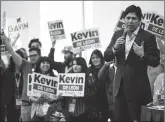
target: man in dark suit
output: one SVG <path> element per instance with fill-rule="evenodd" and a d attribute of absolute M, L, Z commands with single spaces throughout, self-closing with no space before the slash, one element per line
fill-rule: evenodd
<path fill-rule="evenodd" d="M 119 121 L 140 121 L 141 106 L 145 105 L 150 102 L 152 101 L 152 97 L 151 90 L 147 74 L 147 66 L 149 65 L 155 67 L 159 65 L 160 55 L 160 53 L 157 47 L 157 45 L 156 40 L 154 35 L 140 28 L 140 24 L 142 15 L 141 8 L 134 5 L 130 5 L 132 6 L 127 7 L 125 11 L 124 12 L 124 16 L 125 24 L 126 28 L 115 32 L 113 36 L 109 45 L 104 53 L 104 57 L 105 61 L 112 61 L 115 57 L 117 69 L 113 85 L 113 94 L 115 98 L 114 108 L 116 120 Z"/>

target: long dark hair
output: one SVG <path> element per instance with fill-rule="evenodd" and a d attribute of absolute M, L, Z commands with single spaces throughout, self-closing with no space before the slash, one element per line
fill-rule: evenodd
<path fill-rule="evenodd" d="M 82 73 L 86 73 L 87 67 L 87 65 L 85 59 L 81 57 L 77 57 L 72 61 L 76 61 L 78 66 L 79 64 L 82 68 L 81 74 Z"/>
<path fill-rule="evenodd" d="M 41 73 L 40 64 L 43 62 L 49 62 L 50 63 L 50 67 L 48 71 L 47 70 L 47 74 L 51 75 L 49 76 L 54 76 L 52 65 L 52 62 L 50 58 L 45 56 L 41 57 L 40 57 L 37 62 L 36 65 L 35 72 L 37 73 Z"/>
<path fill-rule="evenodd" d="M 89 63 L 90 64 L 92 68 L 96 68 L 95 67 L 92 62 L 92 57 L 94 54 L 98 56 L 101 60 L 100 64 L 101 62 L 101 66 L 103 66 L 105 62 L 104 59 L 103 55 L 101 51 L 97 49 L 95 49 L 92 53 L 90 58 Z"/>
<path fill-rule="evenodd" d="M 11 72 L 15 72 L 15 64 L 13 59 L 11 55 L 10 59 L 9 68 Z M 24 55 L 22 51 L 20 50 L 22 49 L 19 49 L 15 51 L 21 58 L 25 59 L 27 57 L 24 57 Z"/>

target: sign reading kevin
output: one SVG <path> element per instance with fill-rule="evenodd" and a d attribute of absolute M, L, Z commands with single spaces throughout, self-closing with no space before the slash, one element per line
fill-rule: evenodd
<path fill-rule="evenodd" d="M 62 20 L 55 20 L 57 21 L 52 21 L 48 22 L 48 27 L 51 39 L 51 41 L 56 40 L 65 39 L 66 37 L 65 38 L 65 33 L 64 29 L 63 22 Z"/>
<path fill-rule="evenodd" d="M 56 99 L 57 97 L 57 85 L 58 79 L 57 77 L 53 77 L 45 75 L 44 75 L 37 73 L 33 73 L 32 78 L 32 92 L 33 96 L 39 96 L 43 93 L 48 95 L 48 97 L 52 99 Z"/>
<path fill-rule="evenodd" d="M 84 96 L 85 82 L 85 74 L 83 73 L 69 73 L 65 74 L 63 73 L 59 73 L 59 77 L 58 90 L 58 94 L 62 93 L 62 96 L 73 96 L 82 97 Z"/>
<path fill-rule="evenodd" d="M 85 49 L 83 50 L 91 48 L 96 47 L 96 48 L 101 46 L 99 36 L 99 29 L 97 28 L 93 28 L 91 29 L 87 29 L 85 30 L 72 33 L 71 32 L 71 36 L 73 47 L 75 50 L 76 52 L 76 50 L 79 51 L 81 49 Z"/>

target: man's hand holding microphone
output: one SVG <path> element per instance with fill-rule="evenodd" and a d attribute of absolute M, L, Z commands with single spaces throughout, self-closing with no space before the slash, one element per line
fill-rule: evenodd
<path fill-rule="evenodd" d="M 127 31 L 126 29 L 125 29 L 121 37 L 118 38 L 115 43 L 113 47 L 113 51 L 115 52 L 120 49 L 122 48 L 122 47 L 125 43 L 125 38 Z"/>

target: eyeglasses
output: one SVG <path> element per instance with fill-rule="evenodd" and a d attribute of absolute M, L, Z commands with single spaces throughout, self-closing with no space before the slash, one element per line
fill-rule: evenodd
<path fill-rule="evenodd" d="M 34 55 L 30 55 L 27 57 L 32 58 L 38 56 L 38 54 L 32 54 Z"/>
<path fill-rule="evenodd" d="M 98 57 L 91 57 L 91 59 L 101 59 Z"/>

